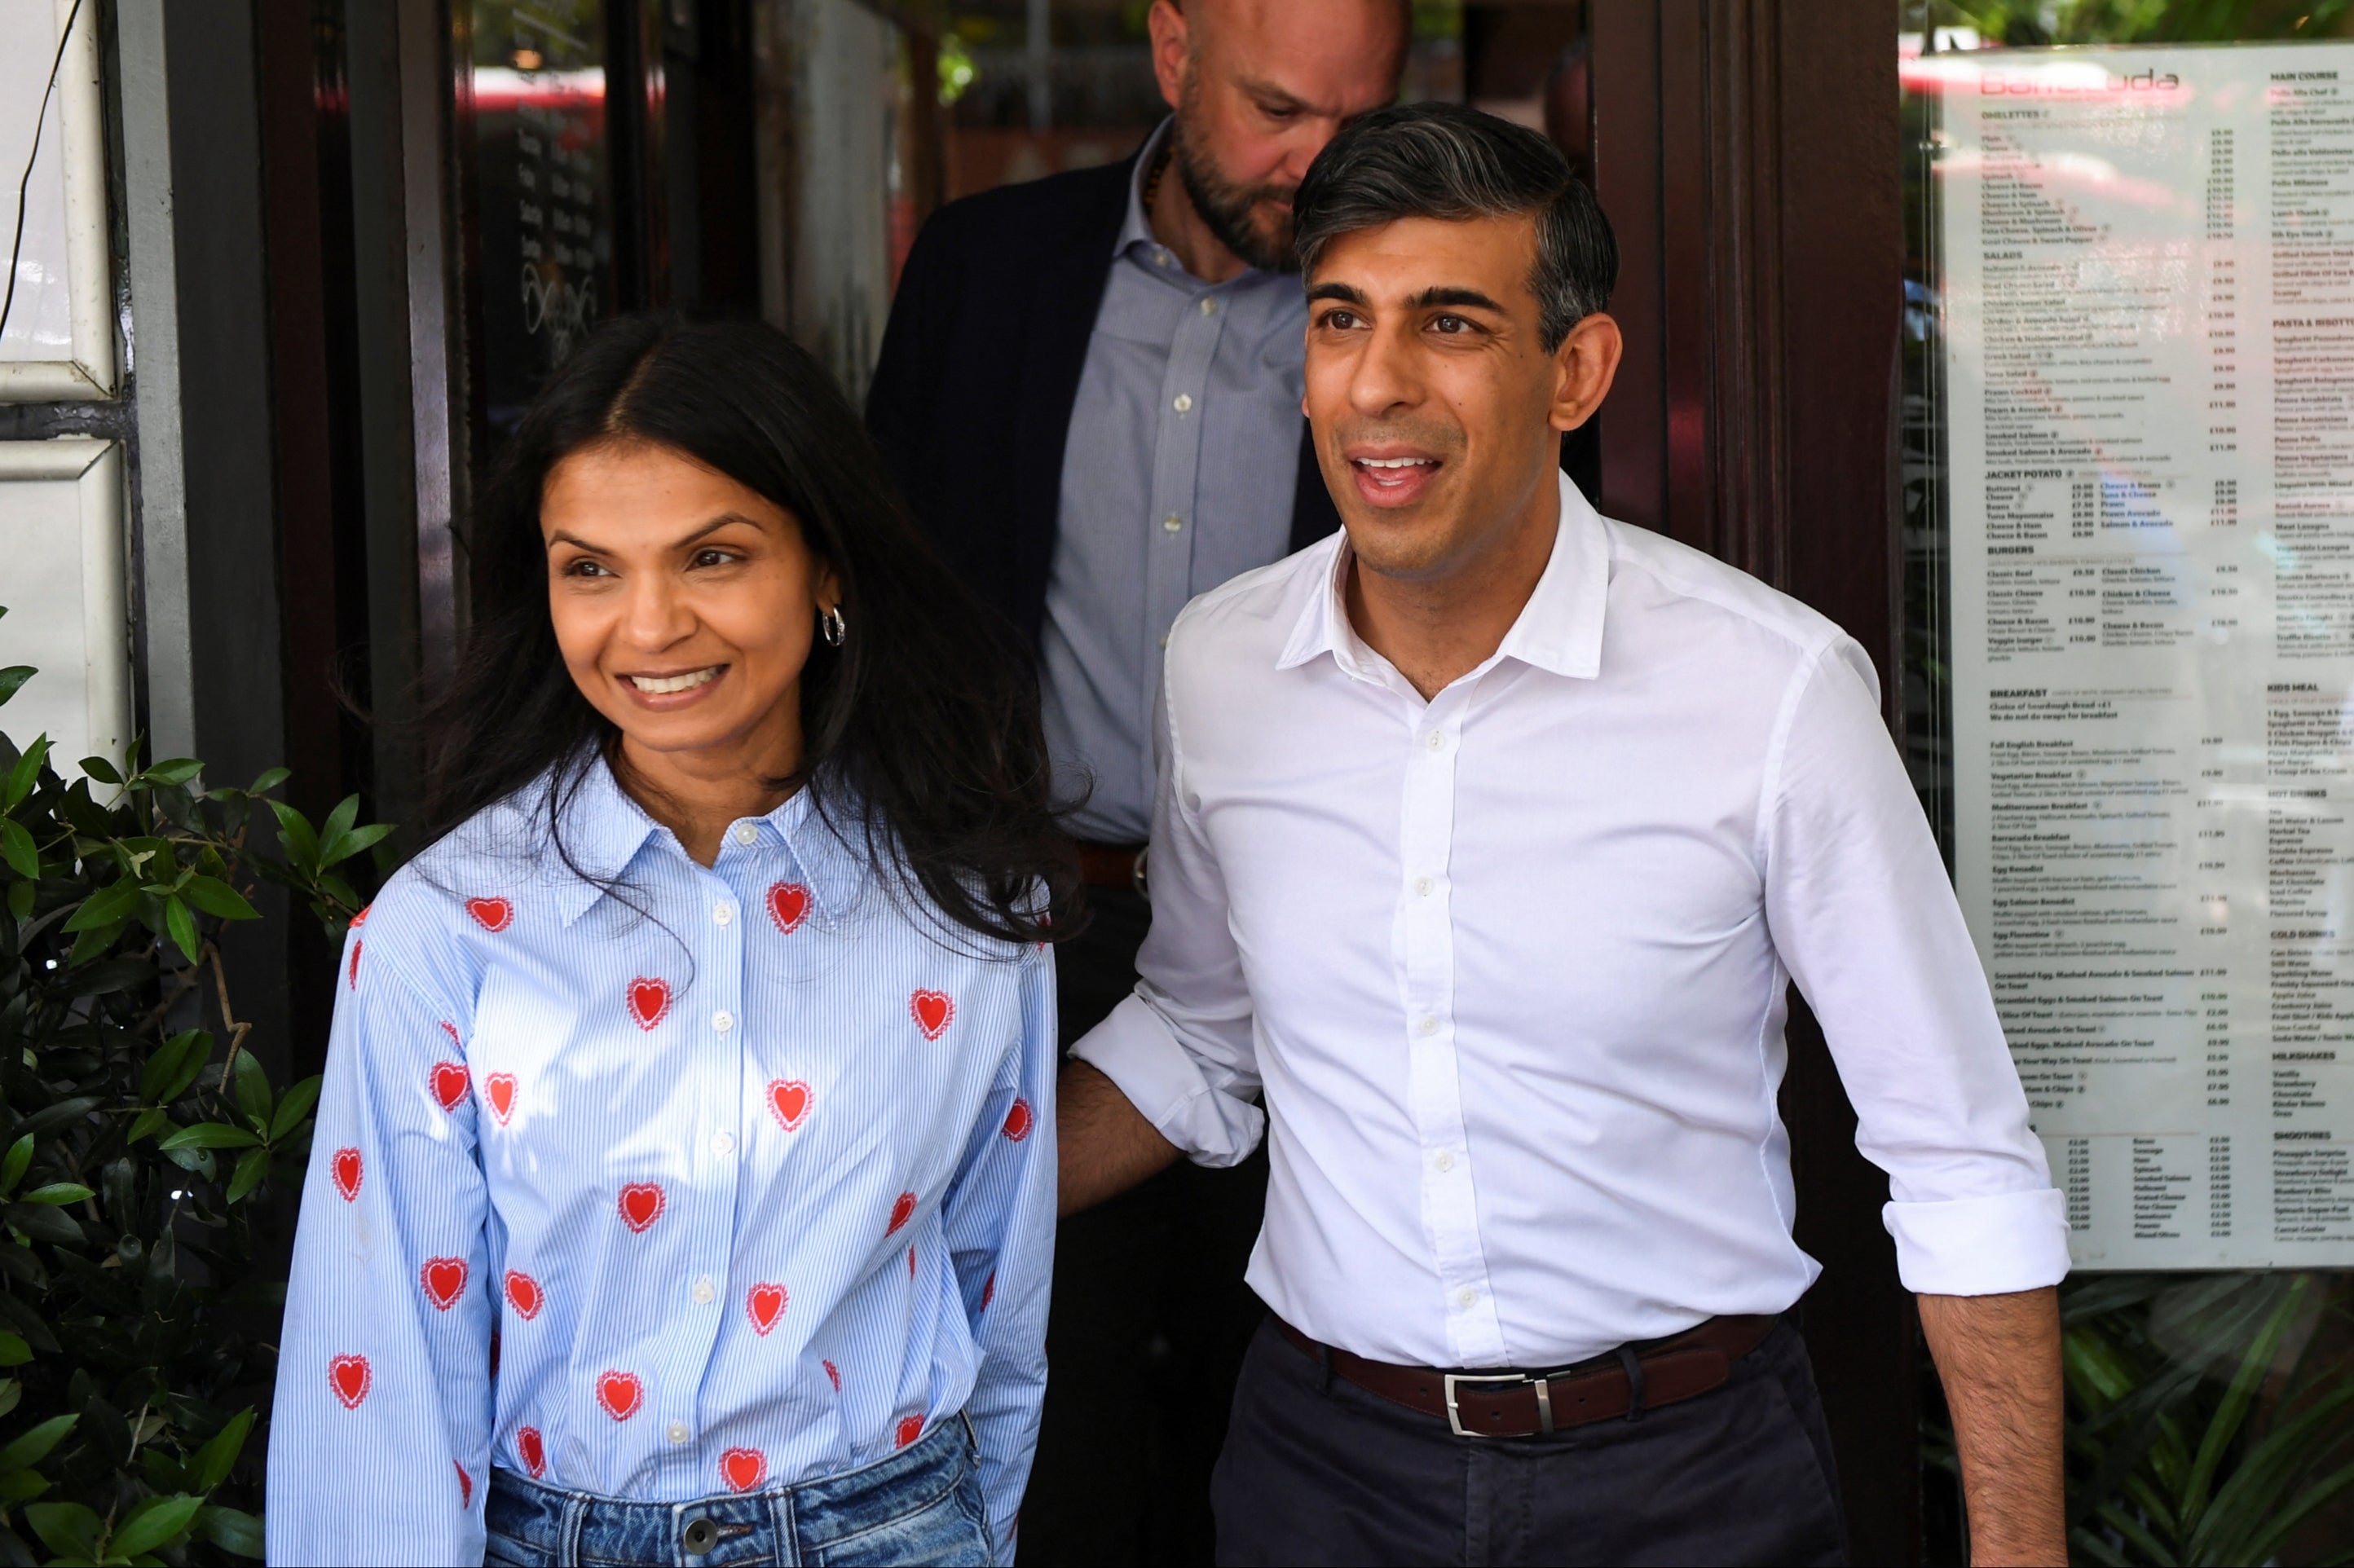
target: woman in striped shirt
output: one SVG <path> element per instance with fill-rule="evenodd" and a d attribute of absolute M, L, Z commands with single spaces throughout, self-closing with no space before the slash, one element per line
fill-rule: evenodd
<path fill-rule="evenodd" d="M 510 439 L 475 523 L 472 565 L 483 605 L 439 715 L 426 847 L 351 927 L 290 1289 L 270 1456 L 269 1555 L 280 1563 L 1005 1563 L 1039 1411 L 1054 1212 L 1052 904 L 1068 891 L 1025 654 L 946 574 L 904 517 L 853 414 L 815 362 L 769 328 L 631 319 L 604 329 L 559 368 Z"/>

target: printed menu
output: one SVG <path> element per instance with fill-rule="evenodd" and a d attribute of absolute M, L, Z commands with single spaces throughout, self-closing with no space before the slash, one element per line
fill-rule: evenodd
<path fill-rule="evenodd" d="M 2069 1216 L 2075 1263 L 2093 1269 L 2354 1266 L 2354 48 L 2294 46 L 1988 51 L 1942 61 L 1935 196 L 1944 291 L 1957 885 Z"/>

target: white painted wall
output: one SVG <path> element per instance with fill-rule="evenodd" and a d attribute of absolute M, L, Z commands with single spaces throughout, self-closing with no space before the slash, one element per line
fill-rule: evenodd
<path fill-rule="evenodd" d="M 39 671 L 0 712 L 0 727 L 21 750 L 44 732 L 51 738 L 53 766 L 70 779 L 80 759 L 95 754 L 120 764 L 133 730 L 125 560 L 122 541 L 123 480 L 119 443 L 73 436 L 50 440 L 0 443 L 0 666 L 32 665 Z"/>
<path fill-rule="evenodd" d="M 0 401 L 57 400 L 110 396 L 117 379 L 108 251 L 99 1 L 53 0 L 9 0 L 0 5 L 0 249 L 9 245 L 16 227 L 16 188 L 29 166 L 13 296 L 0 337 Z M 53 61 L 58 65 L 57 86 L 41 112 Z"/>

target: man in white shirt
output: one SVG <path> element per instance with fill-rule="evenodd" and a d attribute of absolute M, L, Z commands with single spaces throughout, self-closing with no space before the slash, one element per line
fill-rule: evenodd
<path fill-rule="evenodd" d="M 1137 991 L 1080 1044 L 1061 1091 L 1063 1206 L 1083 1209 L 1177 1159 L 1230 1164 L 1269 1137 L 1269 1202 L 1247 1280 L 1275 1314 L 1248 1359 L 1214 1489 L 1221 1562 L 1839 1562 L 1845 1551 L 1828 1446 L 1803 1346 L 1782 1319 L 1819 1272 L 1794 1243 L 1787 1139 L 1776 1113 L 1787 986 L 1794 979 L 1820 1019 L 1859 1118 L 1859 1145 L 1893 1180 L 1886 1218 L 1954 1410 L 1978 1563 L 2063 1562 L 2056 1283 L 2067 1270 L 2065 1221 L 1940 858 L 1881 719 L 1873 671 L 1859 647 L 1819 615 L 1708 556 L 1597 515 L 1555 470 L 1559 439 L 1603 401 L 1620 352 L 1606 305 L 1617 254 L 1600 211 L 1542 136 L 1452 105 L 1387 109 L 1338 135 L 1299 187 L 1294 219 L 1310 302 L 1305 406 L 1345 534 L 1195 599 L 1169 641 L 1150 874 L 1155 912 Z"/>

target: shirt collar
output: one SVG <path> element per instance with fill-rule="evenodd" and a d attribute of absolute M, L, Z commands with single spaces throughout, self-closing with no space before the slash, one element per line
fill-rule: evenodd
<path fill-rule="evenodd" d="M 602 884 L 620 881 L 652 839 L 664 840 L 672 853 L 684 854 L 675 840 L 620 786 L 604 757 L 599 756 L 579 778 L 578 788 L 560 802 L 564 845 L 578 873 L 551 856 L 557 906 L 567 927 L 609 891 Z M 772 857 L 781 844 L 825 919 L 838 919 L 848 912 L 865 877 L 864 855 L 843 836 L 858 832 L 859 822 L 829 823 L 816 810 L 806 786 L 770 812 L 732 824 L 716 863 L 723 868 L 731 856 Z M 748 823 L 756 830 L 755 842 L 744 846 L 734 835 Z"/>
<path fill-rule="evenodd" d="M 1568 678 L 1593 679 L 1598 674 L 1609 572 L 1609 548 L 1603 520 L 1566 475 L 1559 475 L 1558 528 L 1548 562 L 1526 604 L 1500 644 L 1496 653 Z M 1365 673 L 1377 656 L 1361 641 L 1348 620 L 1343 591 L 1349 556 L 1345 530 L 1320 547 L 1330 553 L 1320 586 L 1302 608 L 1276 667 L 1289 670 L 1327 652 L 1352 673 Z"/>
<path fill-rule="evenodd" d="M 1143 204 L 1143 189 L 1162 148 L 1173 132 L 1173 115 L 1164 118 L 1144 143 L 1138 154 L 1129 185 L 1125 218 L 1118 233 L 1113 252 L 1115 257 L 1126 254 L 1136 244 L 1157 249 L 1160 243 L 1151 232 Z"/>

